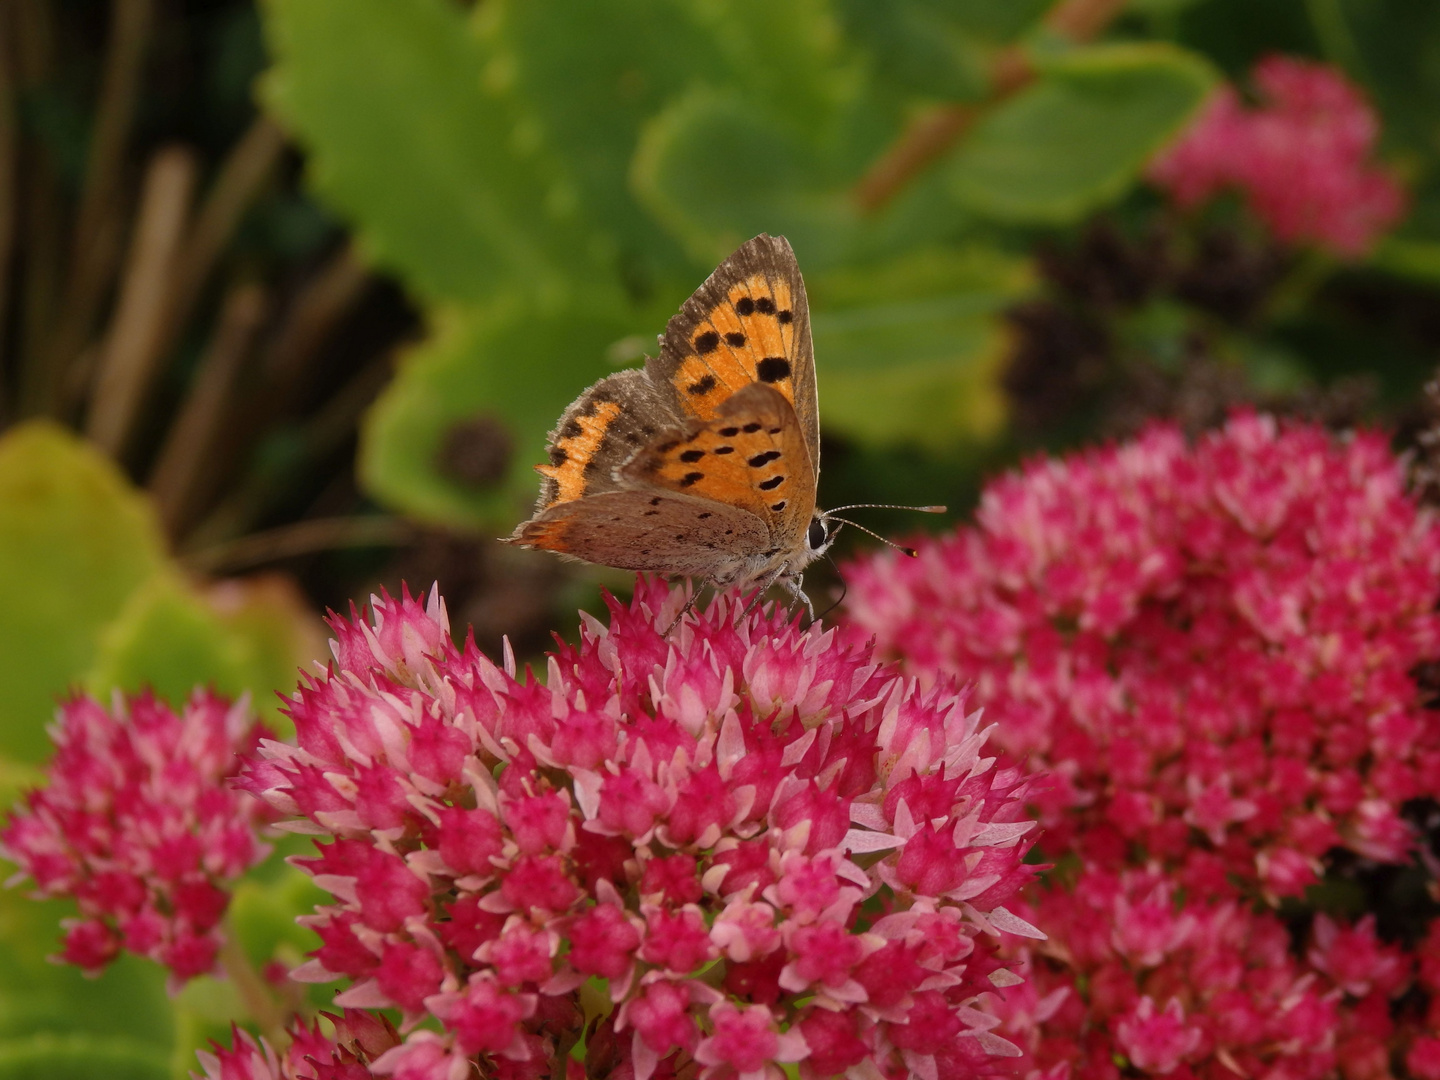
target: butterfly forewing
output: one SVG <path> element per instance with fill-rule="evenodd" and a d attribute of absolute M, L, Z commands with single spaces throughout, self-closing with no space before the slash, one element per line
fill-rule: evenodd
<path fill-rule="evenodd" d="M 656 382 L 673 387 L 676 407 L 703 420 L 713 419 L 730 396 L 752 384 L 772 386 L 793 408 L 814 471 L 818 471 L 819 449 L 818 408 L 808 309 L 804 285 L 790 245 L 784 238 L 761 235 L 746 243 L 722 263 L 670 321 L 662 341 L 661 355 L 647 363 L 647 369 Z"/>

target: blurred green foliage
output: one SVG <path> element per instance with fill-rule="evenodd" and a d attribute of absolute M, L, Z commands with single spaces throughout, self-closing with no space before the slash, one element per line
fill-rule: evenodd
<path fill-rule="evenodd" d="M 268 0 L 266 26 L 275 62 L 264 96 L 306 148 L 314 187 L 349 218 L 371 258 L 397 275 L 430 310 L 431 336 L 411 352 L 367 423 L 359 468 L 372 493 L 403 512 L 446 525 L 506 530 L 535 487 L 530 468 L 556 415 L 588 383 L 638 356 L 687 294 L 738 243 L 761 230 L 789 236 L 811 284 L 826 431 L 874 448 L 917 446 L 963 456 L 998 438 L 1006 426 L 998 379 L 1005 353 L 1001 310 L 1035 284 L 1025 268 L 1025 236 L 997 231 L 991 222 L 1069 223 L 1125 195 L 1151 154 L 1193 114 L 1213 76 L 1199 56 L 1166 44 L 1057 48 L 1053 42 L 1031 85 L 991 110 L 932 180 L 910 185 L 881 212 L 864 213 L 854 191 L 867 169 L 936 95 L 978 98 L 998 49 L 1037 30 L 1046 5 L 997 0 L 828 4 L 822 0 L 635 0 L 597 5 L 550 0 L 488 0 L 469 13 L 447 0 Z M 486 488 L 446 474 L 444 447 L 455 425 L 483 417 L 500 425 L 513 452 L 503 482 Z"/>
<path fill-rule="evenodd" d="M 1163 407 L 1140 400 L 1137 415 L 1183 411 L 1186 373 L 1197 349 L 1243 385 L 1238 399 L 1281 400 L 1360 372 L 1378 378 L 1382 415 L 1397 416 L 1440 351 L 1440 331 L 1424 328 L 1440 284 L 1440 7 L 1431 0 L 1132 0 L 1093 36 L 1059 32 L 1049 0 L 265 0 L 234 18 L 204 99 L 236 128 L 251 71 L 269 63 L 257 94 L 301 146 L 313 192 L 349 225 L 365 259 L 395 277 L 422 311 L 427 329 L 363 424 L 356 471 L 371 496 L 407 517 L 453 529 L 506 533 L 533 498 L 546 432 L 584 386 L 643 355 L 680 303 L 734 246 L 761 230 L 791 238 L 810 287 L 826 449 L 822 500 L 964 501 L 980 471 L 1035 445 L 1061 445 L 1107 431 L 1098 395 L 1108 386 L 1172 385 Z M 58 426 L 30 423 L 0 435 L 0 566 L 14 582 L 0 626 L 0 806 L 37 777 L 57 693 L 148 686 L 176 700 L 199 682 L 251 696 L 275 723 L 272 690 L 293 688 L 295 667 L 321 652 L 315 629 L 279 591 L 197 585 L 169 555 L 146 497 L 109 461 Z M 1408 221 L 1367 260 L 1348 265 L 1270 248 L 1230 203 L 1182 222 L 1140 180 L 1147 161 L 1182 129 L 1219 77 L 1242 80 L 1255 59 L 1278 50 L 1337 63 L 1372 95 L 1383 117 L 1383 157 L 1401 171 L 1414 202 Z M 196 1048 L 241 1012 L 232 985 L 202 979 L 172 1002 L 155 967 L 127 958 L 95 983 L 47 962 L 63 907 L 0 892 L 0 1076 L 184 1077 Z M 313 902 L 313 886 L 274 864 L 238 892 L 232 920 L 251 960 L 299 960 L 310 940 L 292 921 Z M 277 195 L 239 231 L 241 250 L 315 253 L 332 226 L 311 204 Z M 58 95 L 35 94 L 23 104 L 66 183 L 78 185 L 90 136 L 85 115 Z M 453 468 L 455 440 L 480 432 L 492 443 L 484 476 Z M 928 155 L 906 164 L 894 151 L 939 130 Z"/>
<path fill-rule="evenodd" d="M 71 433 L 47 422 L 12 427 L 0 440 L 0 572 L 27 584 L 16 593 L 0 626 L 0 650 L 6 657 L 6 676 L 0 680 L 0 760 L 35 764 L 49 754 L 46 732 L 59 693 L 82 688 L 107 700 L 112 690 L 152 689 L 173 702 L 182 702 L 196 686 L 210 685 L 229 695 L 247 694 L 273 725 L 281 721 L 272 694 L 293 689 L 297 667 L 312 660 L 323 646 L 317 628 L 301 604 L 281 591 L 236 586 L 207 594 L 190 585 L 169 559 L 149 501 L 131 486 L 113 463 Z"/>

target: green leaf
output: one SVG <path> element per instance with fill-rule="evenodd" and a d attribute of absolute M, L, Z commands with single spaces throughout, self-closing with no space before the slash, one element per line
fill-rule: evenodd
<path fill-rule="evenodd" d="M 457 4 L 444 0 L 266 0 L 266 31 L 276 66 L 265 81 L 266 99 L 309 150 L 310 178 L 320 194 L 355 223 L 366 251 L 381 265 L 399 274 L 414 290 L 431 299 L 478 299 L 506 285 L 553 296 L 590 271 L 591 241 L 574 214 L 574 198 L 522 146 L 534 140 L 516 126 L 500 95 L 485 91 L 485 80 L 504 82 L 504 70 L 486 70 L 488 55 Z"/>
<path fill-rule="evenodd" d="M 607 358 L 608 351 L 650 323 L 663 326 L 663 317 L 636 320 L 625 305 L 577 301 L 562 309 L 545 309 L 515 297 L 479 310 L 448 309 L 434 315 L 431 338 L 404 358 L 396 378 L 372 408 L 363 426 L 358 469 L 364 484 L 378 499 L 420 520 L 462 528 L 510 531 L 520 508 L 532 501 L 539 486 L 531 466 L 544 460 L 545 436 L 565 408 L 588 384 L 617 369 Z M 456 425 L 482 423 L 509 455 L 502 482 L 486 487 L 471 485 L 445 470 L 443 450 Z"/>
<path fill-rule="evenodd" d="M 1027 263 L 991 249 L 917 251 L 887 264 L 847 270 L 813 278 L 809 289 L 815 311 L 813 322 L 823 419 L 826 429 L 872 445 L 915 445 L 941 452 L 988 442 L 1002 430 L 1007 414 L 998 378 L 1009 341 L 998 313 L 1033 285 Z"/>
<path fill-rule="evenodd" d="M 1370 265 L 1415 283 L 1433 287 L 1440 287 L 1440 242 L 1388 237 L 1381 241 L 1369 260 Z"/>
<path fill-rule="evenodd" d="M 43 728 L 54 714 L 54 703 L 96 660 L 100 630 L 118 614 L 130 594 L 163 565 L 163 542 L 149 505 L 128 484 L 112 463 L 70 432 L 49 423 L 37 422 L 14 427 L 0 441 L 0 576 L 13 583 L 0 616 L 0 656 L 4 656 L 5 677 L 0 678 L 0 752 L 23 763 L 41 760 L 50 746 Z"/>
<path fill-rule="evenodd" d="M 844 102 L 859 92 L 859 69 L 848 62 L 843 52 L 841 28 L 832 15 L 830 0 L 686 0 L 686 6 L 694 11 L 706 37 L 715 44 L 724 66 L 724 82 L 710 84 L 716 89 L 730 90 L 745 100 L 752 110 L 799 134 L 823 134 Z"/>
<path fill-rule="evenodd" d="M 990 88 L 990 63 L 995 46 L 1012 41 L 1031 26 L 1050 5 L 1048 0 L 837 0 L 837 14 L 853 47 L 869 52 L 875 72 L 882 79 L 914 94 L 950 100 L 976 100 Z"/>
<path fill-rule="evenodd" d="M 850 41 L 871 54 L 876 76 L 908 92 L 950 100 L 976 100 L 985 93 L 988 83 L 983 51 L 946 17 L 946 13 L 918 0 L 839 0 L 837 8 Z"/>
<path fill-rule="evenodd" d="M 917 4 L 944 16 L 973 37 L 998 44 L 1011 42 L 1033 27 L 1044 13 L 1055 5 L 1055 0 L 914 0 Z"/>
<path fill-rule="evenodd" d="M 496 55 L 495 65 L 507 72 L 506 87 L 516 113 L 541 139 L 557 173 L 562 173 L 578 192 L 584 216 L 608 233 L 615 265 L 633 291 L 642 294 L 658 278 L 689 267 L 681 248 L 637 202 L 629 187 L 630 164 L 642 125 L 696 79 L 720 80 L 723 72 L 718 52 L 684 5 L 673 0 L 608 0 L 603 4 L 577 4 L 563 0 L 493 0 L 477 8 L 483 39 Z"/>
<path fill-rule="evenodd" d="M 45 1033 L 24 1039 L 0 1041 L 0 1080 L 170 1080 L 167 1054 L 123 1038 L 102 1039 L 84 1035 L 72 1035 L 60 1038 Z"/>
<path fill-rule="evenodd" d="M 807 268 L 835 262 L 851 241 L 858 225 L 843 189 L 824 190 L 821 156 L 812 144 L 749 105 L 741 95 L 700 89 L 679 100 L 647 126 L 638 149 L 633 173 L 636 189 L 649 209 L 678 235 L 697 259 L 713 265 L 741 243 L 760 232 L 787 235 Z"/>
<path fill-rule="evenodd" d="M 319 946 L 320 942 L 314 931 L 296 923 L 298 917 L 311 914 L 317 906 L 331 900 L 330 896 L 314 884 L 310 876 L 291 866 L 282 866 L 277 878 L 270 881 L 244 880 L 236 887 L 227 917 L 228 925 L 237 936 L 254 964 L 260 966 L 283 950 L 294 964 L 299 964 L 307 952 Z"/>
<path fill-rule="evenodd" d="M 0 812 L 11 806 L 23 791 L 40 786 L 44 781 L 45 775 L 43 770 L 37 766 L 0 757 Z"/>
<path fill-rule="evenodd" d="M 977 211 L 1009 221 L 1059 224 L 1073 222 L 1125 193 L 1151 157 L 1174 137 L 1204 100 L 1214 76 L 1207 63 L 1193 54 L 1161 44 L 1080 49 L 1051 63 L 1036 82 L 985 114 L 948 164 L 951 188 L 958 199 Z"/>
<path fill-rule="evenodd" d="M 10 1045 L 28 1036 L 86 1035 L 99 1039 L 122 1039 L 167 1056 L 175 1036 L 163 969 L 154 963 L 132 956 L 122 956 L 97 979 L 86 978 L 78 968 L 51 962 L 47 957 L 60 949 L 60 919 L 74 915 L 73 903 L 33 900 L 20 888 L 0 891 L 0 1044 Z"/>

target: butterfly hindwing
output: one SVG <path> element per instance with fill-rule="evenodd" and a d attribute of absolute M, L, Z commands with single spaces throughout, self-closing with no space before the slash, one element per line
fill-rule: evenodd
<path fill-rule="evenodd" d="M 658 490 L 635 490 L 606 492 L 549 508 L 521 525 L 512 539 L 528 547 L 555 551 L 563 555 L 618 568 L 707 578 L 726 559 L 742 559 L 763 549 L 771 541 L 763 521 L 747 511 L 687 495 Z"/>
<path fill-rule="evenodd" d="M 815 476 L 797 419 L 788 401 L 773 387 L 755 382 L 727 398 L 710 421 L 692 421 L 683 428 L 667 433 L 634 457 L 620 472 L 626 482 L 691 496 L 742 509 L 763 520 L 778 543 L 808 525 L 815 506 Z"/>
<path fill-rule="evenodd" d="M 647 361 L 647 371 L 658 384 L 672 388 L 675 407 L 704 421 L 712 420 L 728 397 L 754 383 L 773 387 L 792 407 L 814 470 L 818 471 L 819 449 L 818 407 L 813 352 L 805 287 L 788 240 L 761 234 L 743 245 L 718 267 L 670 321 L 662 340 L 661 356 Z"/>
<path fill-rule="evenodd" d="M 616 473 L 627 460 L 654 440 L 657 434 L 682 421 L 664 396 L 642 370 L 627 370 L 610 376 L 592 385 L 567 409 L 548 438 L 549 463 L 534 467 L 544 477 L 536 511 L 540 512 L 554 505 L 617 489 Z"/>

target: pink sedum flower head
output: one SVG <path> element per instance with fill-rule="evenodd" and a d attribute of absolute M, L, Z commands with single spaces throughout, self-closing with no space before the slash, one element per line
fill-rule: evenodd
<path fill-rule="evenodd" d="M 807 1077 L 917 1074 L 938 1079 L 983 1074 L 997 1058 L 1018 1053 L 984 1003 L 1016 980 L 996 958 L 999 934 L 1040 936 L 1008 907 L 1028 878 L 1027 776 L 982 755 L 986 734 L 964 696 L 945 686 L 923 689 L 836 635 L 722 598 L 665 634 L 686 596 L 642 580 L 630 605 L 610 601 L 610 625 L 587 617 L 578 647 L 560 646 L 542 682 L 452 642 L 440 599 L 375 598 L 370 621 L 334 619 L 336 661 L 324 675 L 305 680 L 291 704 L 296 744 L 266 743 L 241 782 L 320 840 L 317 856 L 299 861 L 335 899 L 308 920 L 323 942 L 296 978 L 351 980 L 341 1006 L 400 1009 L 407 1037 L 372 1063 L 374 1073 L 416 1080 L 560 1075 L 561 1058 L 583 1035 L 588 1076 L 781 1079 L 788 1065 Z"/>
<path fill-rule="evenodd" d="M 233 1027 L 231 1050 L 216 1046 L 198 1054 L 204 1077 L 192 1073 L 193 1080 L 367 1080 L 375 1075 L 368 1066 L 400 1041 L 390 1021 L 362 1010 L 345 1010 L 342 1016 L 324 1012 L 325 1026 L 317 1018 L 310 1027 L 298 1021 L 288 1033 L 292 1039 L 283 1053 L 278 1053 L 263 1039 L 257 1039 L 247 1032 Z"/>
<path fill-rule="evenodd" d="M 1405 492 L 1402 466 L 1378 434 L 1335 437 L 1321 429 L 1243 413 L 1190 446 L 1173 426 L 1156 426 L 1126 444 L 1031 464 L 985 490 L 974 528 L 923 545 L 917 559 L 866 558 L 847 573 L 853 619 L 924 680 L 969 678 L 1006 755 L 1049 770 L 1050 786 L 1031 794 L 1049 846 L 1069 863 L 1015 911 L 1046 930 L 1050 941 L 1028 950 L 1027 983 L 1000 1006 L 1037 1068 L 1073 1063 L 1075 1077 L 1112 1077 L 1116 1052 L 1147 1075 L 1373 1076 L 1365 1063 L 1409 1053 L 1423 1063 L 1431 1045 L 1385 1019 L 1415 978 L 1415 956 L 1379 938 L 1372 918 L 1349 924 L 1320 915 L 1298 941 L 1273 910 L 1283 898 L 1303 899 L 1338 848 L 1371 863 L 1403 864 L 1415 857 L 1417 841 L 1402 804 L 1440 791 L 1440 713 L 1426 707 L 1411 671 L 1440 650 L 1440 528 Z M 1428 1017 L 1415 1030 L 1428 1037 L 1440 1031 Z"/>
<path fill-rule="evenodd" d="M 125 949 L 147 956 L 172 969 L 172 987 L 214 969 L 231 884 L 266 855 L 255 835 L 264 807 L 228 785 L 240 764 L 239 755 L 255 747 L 260 731 L 247 709 L 199 691 L 178 713 L 149 694 L 117 701 L 110 711 L 86 697 L 63 704 L 51 734 L 56 745 L 48 787 L 29 793 L 0 835 L 0 852 L 22 868 L 13 883 L 28 875 L 40 896 L 75 898 L 81 915 L 68 923 L 61 959 L 96 973 Z"/>
<path fill-rule="evenodd" d="M 1320 429 L 1241 414 L 1191 448 L 1174 427 L 1156 425 L 1132 443 L 1039 463 L 990 485 L 982 498 L 977 527 L 924 546 L 917 560 L 878 556 L 854 566 L 849 605 L 856 622 L 924 679 L 971 677 L 1002 748 L 1053 770 L 1055 781 L 1039 800 L 1048 841 L 1104 865 L 1123 865 L 1139 850 L 1174 874 L 1178 885 L 1239 895 L 1300 896 L 1328 850 L 1339 846 L 1375 861 L 1402 862 L 1411 856 L 1415 840 L 1400 814 L 1402 802 L 1440 789 L 1440 715 L 1424 707 L 1410 670 L 1440 650 L 1440 528 L 1405 494 L 1401 467 L 1378 434 L 1336 440 Z"/>
<path fill-rule="evenodd" d="M 1313 244 L 1349 256 L 1362 255 L 1405 214 L 1406 194 L 1390 172 L 1369 163 L 1379 134 L 1379 118 L 1359 90 L 1332 66 L 1275 55 L 1258 62 L 1252 73 L 1259 106 L 1247 109 L 1232 86 L 1219 89 L 1185 135 L 1152 165 L 1149 176 L 1184 209 L 1199 205 L 1227 187 L 1241 192 L 1251 210 L 1282 243 Z"/>

